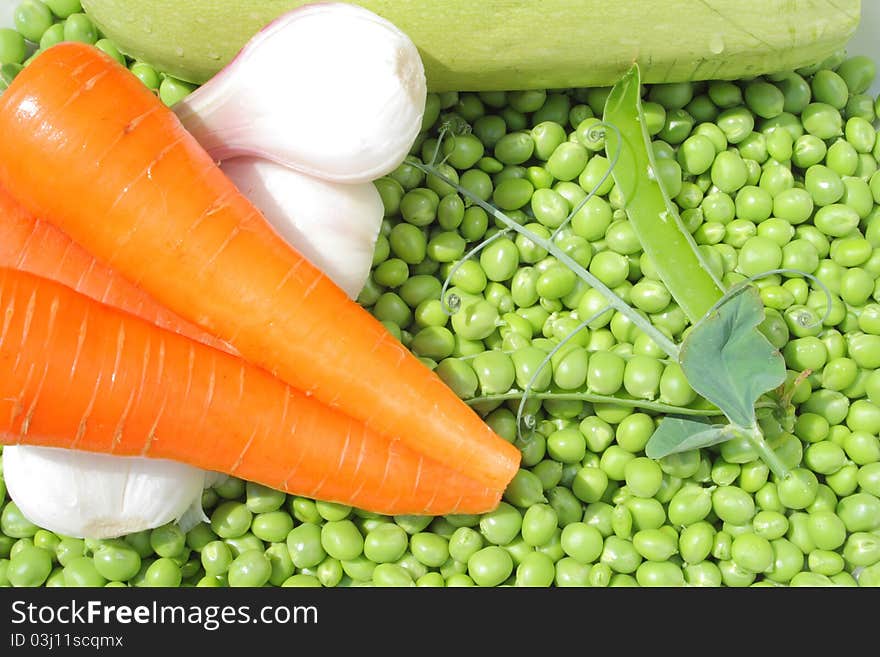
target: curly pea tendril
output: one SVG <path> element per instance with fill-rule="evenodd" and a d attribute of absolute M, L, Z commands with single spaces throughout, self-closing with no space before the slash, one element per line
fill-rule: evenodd
<path fill-rule="evenodd" d="M 629 406 L 665 413 L 675 413 L 681 415 L 714 416 L 720 413 L 716 408 L 694 409 L 645 400 L 581 392 L 563 393 L 554 392 L 536 393 L 533 388 L 540 375 L 558 352 L 578 333 L 606 313 L 616 310 L 624 314 L 639 328 L 651 337 L 677 363 L 678 347 L 667 337 L 603 283 L 573 260 L 554 243 L 556 239 L 586 203 L 590 201 L 611 175 L 618 161 L 619 150 L 610 158 L 609 168 L 583 199 L 575 205 L 563 222 L 554 230 L 549 239 L 544 239 L 511 219 L 505 214 L 444 175 L 440 169 L 447 157 L 439 158 L 442 141 L 468 132 L 470 127 L 450 119 L 442 125 L 431 163 L 412 162 L 413 166 L 451 186 L 464 196 L 501 222 L 505 227 L 469 250 L 450 269 L 441 288 L 441 306 L 448 316 L 460 311 L 462 300 L 457 294 L 448 291 L 455 274 L 466 263 L 496 240 L 513 232 L 517 232 L 548 251 L 589 285 L 599 290 L 608 301 L 607 305 L 583 321 L 555 345 L 538 366 L 522 391 L 513 390 L 507 393 L 481 396 L 466 401 L 470 404 L 520 399 L 516 418 L 519 441 L 526 442 L 534 436 L 538 424 L 536 415 L 525 411 L 531 400 L 573 400 Z M 597 143 L 604 140 L 606 128 L 619 133 L 615 125 L 597 121 L 586 137 Z"/>
<path fill-rule="evenodd" d="M 535 435 L 538 423 L 535 413 L 525 412 L 531 400 L 577 400 L 598 403 L 609 403 L 680 415 L 717 416 L 722 413 L 716 408 L 696 408 L 678 407 L 658 402 L 582 392 L 563 393 L 555 392 L 534 392 L 534 385 L 545 368 L 575 335 L 605 314 L 614 310 L 619 311 L 656 342 L 673 362 L 678 362 L 680 348 L 615 293 L 566 254 L 555 243 L 556 239 L 586 203 L 590 201 L 611 175 L 618 163 L 620 150 L 616 150 L 610 158 L 608 170 L 547 239 L 542 238 L 510 218 L 501 211 L 445 176 L 439 168 L 447 158 L 440 159 L 442 142 L 470 132 L 470 126 L 458 117 L 452 116 L 442 124 L 431 163 L 412 162 L 414 166 L 448 184 L 499 221 L 504 227 L 469 250 L 451 267 L 441 289 L 441 306 L 448 316 L 461 310 L 462 299 L 448 290 L 456 273 L 467 261 L 472 259 L 493 242 L 513 232 L 519 233 L 550 253 L 608 300 L 608 304 L 585 320 L 558 342 L 539 364 L 522 391 L 512 390 L 506 393 L 478 397 L 468 400 L 469 404 L 519 399 L 516 417 L 518 438 L 525 443 Z M 750 283 L 777 274 L 795 274 L 809 279 L 822 290 L 826 298 L 825 314 L 817 322 L 814 315 L 804 312 L 791 318 L 805 329 L 824 323 L 831 311 L 833 296 L 825 284 L 812 274 L 792 269 L 776 269 L 751 276 L 726 291 L 710 310 L 715 311 Z M 593 126 L 586 137 L 596 144 L 605 140 L 607 130 L 613 131 L 620 138 L 619 128 L 601 120 Z"/>

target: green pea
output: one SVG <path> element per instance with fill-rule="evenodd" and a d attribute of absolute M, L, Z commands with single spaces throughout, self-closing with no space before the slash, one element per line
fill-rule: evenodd
<path fill-rule="evenodd" d="M 584 171 L 590 158 L 588 150 L 579 142 L 566 141 L 559 144 L 553 151 L 547 160 L 546 167 L 548 172 L 557 180 L 568 181 L 576 179 Z"/>
<path fill-rule="evenodd" d="M 848 536 L 843 548 L 843 556 L 847 563 L 857 567 L 864 567 L 871 566 L 880 561 L 880 538 L 874 534 L 866 532 L 854 532 Z"/>
<path fill-rule="evenodd" d="M 842 134 L 843 123 L 841 115 L 834 106 L 823 102 L 812 102 L 805 107 L 801 115 L 803 126 L 807 132 L 823 140 L 829 140 Z"/>
<path fill-rule="evenodd" d="M 253 482 L 248 481 L 245 485 L 246 497 L 246 506 L 251 512 L 256 514 L 276 511 L 282 507 L 286 498 L 286 494 L 282 491 L 275 489 Z"/>
<path fill-rule="evenodd" d="M 322 528 L 316 524 L 309 522 L 304 522 L 290 531 L 286 540 L 287 546 L 294 564 L 298 568 L 308 568 L 316 566 L 324 560 L 327 554 L 323 545 L 322 536 Z M 347 556 L 350 551 L 342 550 L 341 552 Z M 334 541 L 334 545 L 339 541 Z M 347 537 L 343 536 L 343 540 Z"/>
<path fill-rule="evenodd" d="M 751 276 L 778 268 L 781 264 L 783 256 L 781 247 L 774 241 L 766 237 L 756 236 L 746 239 L 741 247 L 738 262 L 738 270 L 747 276 Z"/>
<path fill-rule="evenodd" d="M 866 334 L 852 333 L 847 336 L 848 339 L 847 344 L 849 356 L 853 359 L 860 368 L 872 370 L 880 367 L 880 336 Z"/>
<path fill-rule="evenodd" d="M 876 496 L 880 493 L 880 463 L 867 463 L 860 467 L 858 473 L 858 483 L 861 491 Z"/>
<path fill-rule="evenodd" d="M 553 507 L 547 504 L 541 504 L 528 508 L 522 518 L 522 537 L 526 544 L 532 546 L 539 546 L 548 543 L 552 538 L 557 528 L 558 517 Z"/>
<path fill-rule="evenodd" d="M 665 510 L 663 506 L 658 500 L 651 498 L 628 497 L 624 500 L 624 504 L 632 516 L 634 530 L 639 531 L 645 529 L 656 529 L 662 527 L 667 518 Z"/>
<path fill-rule="evenodd" d="M 124 582 L 135 576 L 141 568 L 141 559 L 139 554 L 132 549 L 123 545 L 106 544 L 97 549 L 93 556 L 95 568 L 102 577 L 112 581 Z M 225 544 L 220 541 L 215 541 L 227 549 Z"/>
<path fill-rule="evenodd" d="M 468 169 L 475 165 L 483 156 L 484 152 L 484 145 L 477 136 L 470 134 L 456 135 L 452 138 L 444 141 L 442 147 L 443 152 L 446 157 L 446 162 L 453 167 L 460 170 Z"/>
<path fill-rule="evenodd" d="M 37 587 L 42 585 L 48 577 L 52 569 L 52 559 L 49 551 L 33 546 L 27 546 L 12 555 L 7 565 L 6 577 L 11 585 L 17 587 Z"/>
<path fill-rule="evenodd" d="M 14 538 L 28 538 L 32 537 L 36 534 L 38 527 L 29 521 L 21 512 L 15 502 L 10 500 L 3 508 L 2 513 L 0 513 L 0 531 L 7 536 Z"/>
<path fill-rule="evenodd" d="M 785 97 L 782 91 L 774 85 L 763 80 L 757 79 L 746 84 L 744 91 L 744 99 L 747 106 L 756 115 L 766 119 L 775 117 L 783 112 L 785 101 Z"/>
<path fill-rule="evenodd" d="M 858 153 L 854 147 L 848 142 L 842 139 L 837 139 L 828 149 L 826 157 L 826 163 L 829 168 L 842 176 L 850 176 L 854 174 L 858 166 Z"/>
<path fill-rule="evenodd" d="M 731 550 L 732 560 L 739 566 L 754 573 L 763 573 L 773 565 L 773 551 L 771 543 L 765 538 L 752 533 L 744 533 L 734 538 Z"/>
<path fill-rule="evenodd" d="M 320 524 L 322 517 L 317 508 L 316 502 L 310 499 L 299 497 L 293 497 L 290 502 L 290 509 L 295 519 L 302 523 Z"/>
<path fill-rule="evenodd" d="M 846 455 L 857 465 L 864 465 L 870 463 L 874 463 L 880 460 L 880 441 L 877 440 L 876 431 L 872 434 L 867 431 L 858 430 L 854 430 L 843 443 L 843 447 L 846 451 Z M 869 404 L 871 403 L 861 399 L 853 403 L 853 407 L 850 407 L 850 411 L 860 401 Z"/>
<path fill-rule="evenodd" d="M 845 82 L 849 93 L 856 94 L 864 93 L 871 85 L 876 73 L 876 65 L 870 58 L 862 55 L 857 55 L 847 59 L 838 67 L 836 72 L 841 79 Z"/>
<path fill-rule="evenodd" d="M 557 587 L 584 587 L 589 586 L 589 578 L 591 570 L 591 566 L 581 563 L 570 557 L 564 557 L 555 563 L 555 574 L 554 581 Z"/>
<path fill-rule="evenodd" d="M 55 560 L 62 566 L 66 566 L 69 561 L 78 556 L 83 556 L 85 553 L 85 545 L 83 540 L 69 537 L 63 537 L 55 547 L 54 552 Z M 147 547 L 148 553 L 151 553 L 151 548 Z"/>
<path fill-rule="evenodd" d="M 660 529 L 645 529 L 637 532 L 633 537 L 633 545 L 642 557 L 650 561 L 665 561 L 678 552 L 678 536 L 673 532 L 667 532 Z"/>
<path fill-rule="evenodd" d="M 552 380 L 552 369 L 547 366 L 541 367 L 547 354 L 540 349 L 532 346 L 525 346 L 512 354 L 511 358 L 515 371 L 515 379 L 518 386 L 523 389 L 530 385 L 533 390 L 540 391 L 548 388 Z"/>
<path fill-rule="evenodd" d="M 837 109 L 842 109 L 845 107 L 849 94 L 846 83 L 840 75 L 833 71 L 826 69 L 818 71 L 814 76 L 811 83 L 811 87 L 814 99 L 819 102 L 826 103 Z"/>
<path fill-rule="evenodd" d="M 268 558 L 261 550 L 246 550 L 236 557 L 230 564 L 228 570 L 228 582 L 231 587 L 260 587 L 268 582 L 272 572 L 271 564 Z"/>
<path fill-rule="evenodd" d="M 227 544 L 221 541 L 212 541 L 203 547 L 200 555 L 201 563 L 207 575 L 222 575 L 226 573 L 230 564 L 234 558 L 232 552 Z"/>
<path fill-rule="evenodd" d="M 722 578 L 721 571 L 715 563 L 710 561 L 701 561 L 703 562 L 689 563 L 684 569 L 684 574 L 685 580 L 689 586 L 712 587 L 720 587 L 722 584 Z"/>
<path fill-rule="evenodd" d="M 627 463 L 636 457 L 633 453 L 617 445 L 612 445 L 603 452 L 600 458 L 599 466 L 603 472 L 607 474 L 610 479 L 617 481 L 623 481 L 625 478 L 625 468 Z"/>
<path fill-rule="evenodd" d="M 844 524 L 847 530 L 851 532 L 864 531 L 875 531 L 880 525 L 880 499 L 869 493 L 860 492 L 843 497 L 839 502 L 836 510 L 836 514 Z"/>
<path fill-rule="evenodd" d="M 847 529 L 843 521 L 831 511 L 822 511 L 809 514 L 806 521 L 806 530 L 811 541 L 818 549 L 832 550 L 836 549 L 842 545 L 846 538 Z"/>
<path fill-rule="evenodd" d="M 61 540 L 57 535 L 47 530 L 39 529 L 32 538 L 34 546 L 45 550 L 51 554 L 54 560 L 56 551 L 56 550 Z M 0 484 L 0 491 L 5 495 L 5 487 Z M 2 481 L 2 476 L 0 476 L 0 481 Z"/>
<path fill-rule="evenodd" d="M 718 517 L 723 521 L 738 525 L 748 523 L 755 514 L 755 505 L 752 497 L 740 488 L 733 486 L 723 486 L 716 489 L 712 494 L 712 501 L 713 509 Z"/>
<path fill-rule="evenodd" d="M 182 100 L 195 90 L 196 86 L 178 78 L 166 75 L 162 80 L 159 86 L 158 92 L 160 100 L 169 108 Z M 91 38 L 92 32 L 85 30 L 77 30 L 78 34 L 78 39 L 71 39 L 68 35 L 68 31 L 67 27 L 73 17 L 67 20 L 65 27 L 65 40 L 82 40 Z"/>
<path fill-rule="evenodd" d="M 722 108 L 729 108 L 740 104 L 743 100 L 742 92 L 739 86 L 729 81 L 714 80 L 709 82 L 707 92 L 709 97 L 713 103 Z"/>
<path fill-rule="evenodd" d="M 385 217 L 390 217 L 398 214 L 401 201 L 405 191 L 402 185 L 393 178 L 386 176 L 372 181 L 382 199 Z M 132 65 L 131 70 L 148 88 L 154 89 L 158 87 L 160 80 L 158 74 L 151 66 L 139 62 Z"/>
<path fill-rule="evenodd" d="M 211 527 L 215 534 L 223 538 L 234 538 L 242 535 L 249 529 L 253 515 L 246 505 L 236 501 L 228 500 L 217 506 L 211 516 Z"/>
<path fill-rule="evenodd" d="M 96 569 L 93 559 L 83 556 L 71 558 L 64 567 L 63 574 L 64 585 L 68 587 L 103 587 L 107 581 Z M 171 559 L 159 559 L 168 563 L 174 568 L 168 567 L 171 572 L 178 567 Z M 168 586 L 178 586 L 179 580 L 175 582 L 173 575 L 169 580 Z M 162 571 L 163 563 L 155 570 Z M 164 579 L 155 575 L 151 579 Z"/>
<path fill-rule="evenodd" d="M 600 559 L 601 563 L 604 564 L 614 572 L 628 574 L 635 572 L 641 563 L 643 559 L 631 542 L 614 536 L 610 536 L 605 539 Z"/>
<path fill-rule="evenodd" d="M 504 164 L 511 165 L 517 165 L 525 162 L 533 155 L 535 148 L 535 141 L 530 133 L 526 131 L 515 131 L 504 135 L 498 139 L 494 146 L 494 157 Z"/>
<path fill-rule="evenodd" d="M 433 359 L 438 361 L 446 358 L 452 354 L 455 344 L 455 340 L 453 335 L 447 328 L 434 326 L 422 329 L 414 336 L 410 348 L 415 354 Z"/>
<path fill-rule="evenodd" d="M 847 464 L 831 475 L 825 475 L 825 483 L 840 497 L 844 497 L 853 493 L 856 489 L 858 485 L 857 477 L 858 473 L 858 467 L 853 464 Z"/>
<path fill-rule="evenodd" d="M 810 552 L 807 558 L 808 566 L 811 572 L 827 576 L 831 576 L 841 572 L 845 565 L 843 557 L 836 552 L 816 549 Z"/>
<path fill-rule="evenodd" d="M 509 553 L 501 547 L 495 546 L 488 546 L 477 551 L 467 560 L 468 574 L 478 586 L 496 586 L 506 580 L 513 573 L 513 562 Z"/>
<path fill-rule="evenodd" d="M 578 183 L 583 190 L 600 195 L 605 195 L 609 193 L 614 185 L 609 160 L 603 156 L 599 155 L 593 155 L 579 173 L 578 179 Z"/>
<path fill-rule="evenodd" d="M 688 526 L 703 520 L 712 509 L 712 498 L 709 490 L 702 487 L 688 484 L 682 487 L 672 498 L 669 502 L 667 512 L 671 523 L 676 526 Z"/>
<path fill-rule="evenodd" d="M 508 485 L 503 495 L 504 499 L 515 506 L 523 508 L 527 508 L 537 503 L 546 501 L 540 479 L 530 471 L 520 468 Z"/>
<path fill-rule="evenodd" d="M 53 20 L 52 13 L 48 6 L 38 0 L 24 0 L 15 9 L 13 16 L 14 25 L 17 31 L 26 39 L 38 44 L 44 32 L 51 27 Z"/>
<path fill-rule="evenodd" d="M 678 551 L 681 557 L 686 563 L 693 564 L 701 563 L 711 554 L 714 543 L 716 530 L 707 522 L 699 521 L 688 525 L 682 529 L 678 539 Z"/>
<path fill-rule="evenodd" d="M 554 432 L 547 437 L 547 450 L 551 458 L 562 463 L 578 463 L 583 459 L 586 452 L 586 440 L 577 427 L 572 427 L 559 430 Z"/>
<path fill-rule="evenodd" d="M 497 545 L 503 545 L 511 542 L 520 532 L 524 518 L 519 511 L 512 505 L 502 502 L 495 510 L 483 515 L 480 521 L 480 531 L 489 543 Z"/>
<path fill-rule="evenodd" d="M 385 287 L 392 288 L 398 287 L 406 280 L 409 275 L 409 269 L 406 263 L 402 260 L 398 258 L 392 258 L 381 263 L 374 270 L 372 276 L 376 283 Z"/>
<path fill-rule="evenodd" d="M 25 40 L 22 34 L 11 28 L 0 28 L 0 64 L 20 64 L 26 59 L 28 52 Z"/>
<path fill-rule="evenodd" d="M 655 399 L 659 393 L 660 380 L 664 371 L 663 363 L 651 357 L 636 355 L 627 361 L 625 365 L 623 383 L 625 389 L 632 397 L 647 399 Z"/>
<path fill-rule="evenodd" d="M 750 111 L 745 107 L 733 107 L 724 111 L 717 117 L 716 122 L 717 126 L 723 131 L 728 141 L 732 144 L 737 144 L 746 138 L 754 130 L 754 117 Z"/>
<path fill-rule="evenodd" d="M 54 15 L 63 19 L 75 13 L 82 11 L 82 6 L 79 0 L 46 0 L 45 3 L 51 10 Z"/>
<path fill-rule="evenodd" d="M 771 581 L 779 583 L 787 583 L 804 568 L 804 553 L 794 544 L 790 541 L 784 538 L 780 538 L 771 541 L 771 546 L 773 550 L 773 562 L 769 570 L 765 573 L 765 577 Z"/>
<path fill-rule="evenodd" d="M 741 567 L 735 562 L 731 560 L 726 560 L 719 562 L 718 567 L 721 574 L 723 584 L 728 587 L 743 587 L 750 586 L 755 580 L 755 574 Z"/>

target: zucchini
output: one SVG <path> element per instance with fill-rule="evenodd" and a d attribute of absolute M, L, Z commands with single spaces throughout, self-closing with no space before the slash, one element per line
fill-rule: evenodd
<path fill-rule="evenodd" d="M 860 22 L 860 0 L 363 0 L 357 3 L 387 18 L 408 34 L 420 49 L 431 91 L 494 90 L 612 85 L 637 60 L 646 83 L 707 79 L 733 79 L 798 68 L 825 59 L 844 46 Z M 201 84 L 227 63 L 254 33 L 276 16 L 305 2 L 298 0 L 151 0 L 81 0 L 84 8 L 105 35 L 113 40 L 123 52 L 184 80 Z"/>

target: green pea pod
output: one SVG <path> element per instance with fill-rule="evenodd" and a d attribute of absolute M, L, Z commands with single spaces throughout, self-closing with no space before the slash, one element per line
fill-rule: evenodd
<path fill-rule="evenodd" d="M 611 155 L 617 153 L 618 161 L 612 172 L 614 181 L 626 200 L 625 211 L 645 252 L 655 266 L 660 277 L 678 304 L 693 323 L 697 322 L 723 296 L 723 287 L 702 257 L 692 237 L 684 228 L 676 208 L 664 190 L 656 172 L 657 167 L 642 113 L 640 94 L 640 71 L 638 65 L 634 65 L 613 88 L 607 99 L 604 111 L 604 121 L 609 127 L 606 136 L 606 150 Z"/>

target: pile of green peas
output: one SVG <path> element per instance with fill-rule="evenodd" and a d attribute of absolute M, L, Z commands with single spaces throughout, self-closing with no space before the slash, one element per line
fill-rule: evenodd
<path fill-rule="evenodd" d="M 0 27 L 0 91 L 4 90 L 19 71 L 40 52 L 58 43 L 68 41 L 81 42 L 93 45 L 129 69 L 169 107 L 196 89 L 194 85 L 158 71 L 151 66 L 123 55 L 115 45 L 101 33 L 83 9 L 79 0 L 23 0 L 14 10 L 12 27 Z"/>
<path fill-rule="evenodd" d="M 780 268 L 811 274 L 831 292 L 831 303 L 816 281 L 787 271 L 757 280 L 767 317 L 760 328 L 785 357 L 789 376 L 782 395 L 792 407 L 787 421 L 771 415 L 761 418 L 768 441 L 792 473 L 780 480 L 741 439 L 652 461 L 643 450 L 664 411 L 706 408 L 680 371 L 649 337 L 618 312 L 606 312 L 576 332 L 582 321 L 606 307 L 604 298 L 531 240 L 509 232 L 451 185 L 421 171 L 413 162 L 435 163 L 445 176 L 561 248 L 676 342 L 686 336 L 690 324 L 641 250 L 611 176 L 600 119 L 609 88 L 429 94 L 423 128 L 407 162 L 376 183 L 386 210 L 370 277 L 358 300 L 522 455 L 522 465 L 496 510 L 481 515 L 389 516 L 291 495 L 231 477 L 205 490 L 201 500 L 209 520 L 185 532 L 175 523 L 111 540 L 83 540 L 54 534 L 30 523 L 8 497 L 0 474 L 0 586 L 880 586 L 880 172 L 880 143 L 874 126 L 880 106 L 867 92 L 876 73 L 873 61 L 839 54 L 806 69 L 747 80 L 646 85 L 643 106 L 660 177 L 709 265 L 726 286 Z M 170 106 L 193 87 L 124 56 L 94 28 L 76 0 L 24 0 L 15 13 L 15 29 L 0 29 L 0 79 L 7 82 L 37 51 L 63 39 L 91 42 L 124 64 Z M 527 431 L 515 415 L 527 385 Z"/>

